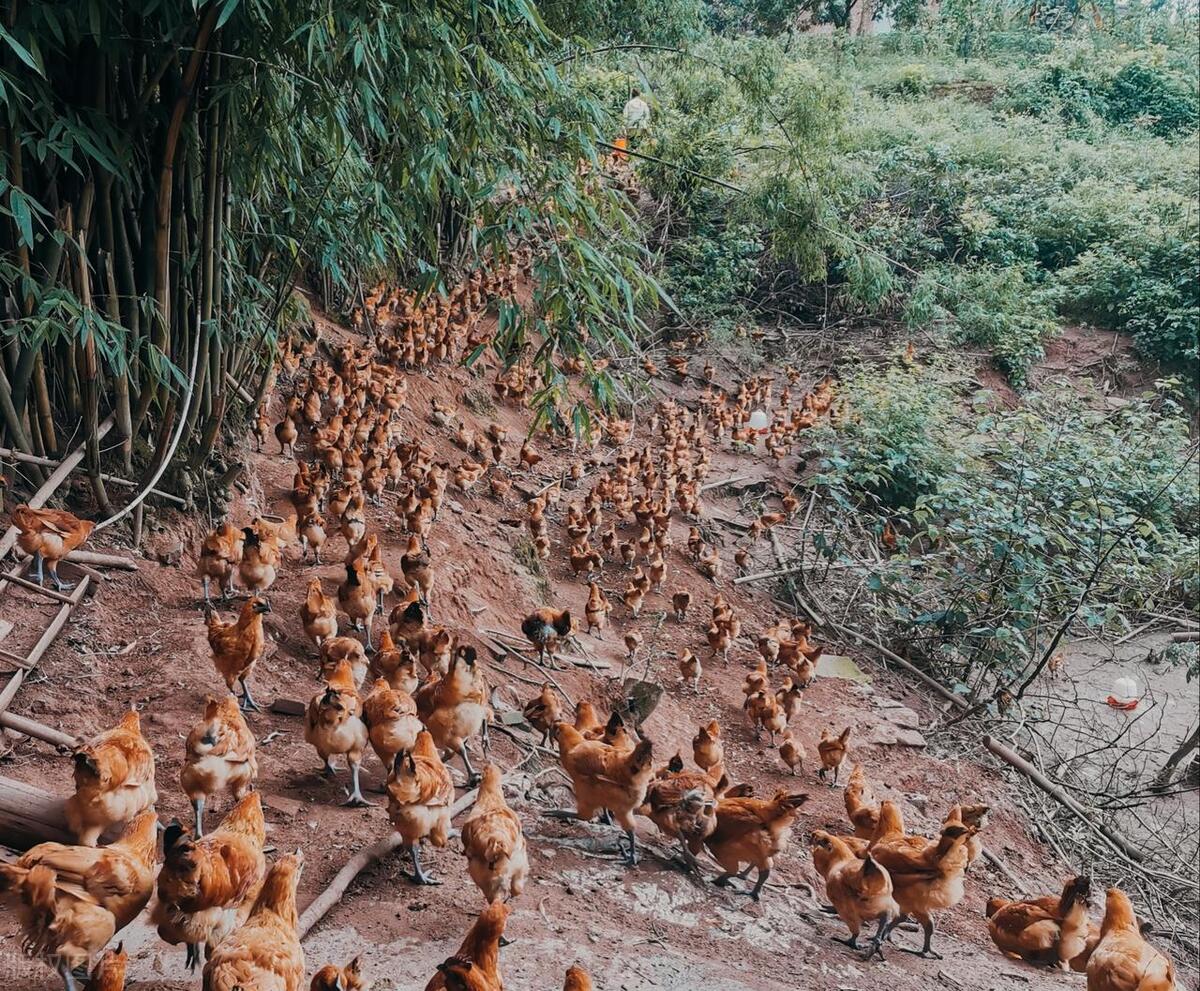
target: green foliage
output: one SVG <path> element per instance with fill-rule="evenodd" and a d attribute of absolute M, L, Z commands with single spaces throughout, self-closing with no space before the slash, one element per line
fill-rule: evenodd
<path fill-rule="evenodd" d="M 719 231 L 709 231 L 672 239 L 668 247 L 664 277 L 664 288 L 680 311 L 691 321 L 706 324 L 721 316 L 744 314 L 744 305 L 741 301 L 749 298 L 756 284 L 760 259 L 765 245 L 759 240 L 760 230 L 754 225 L 742 223 Z"/>
<path fill-rule="evenodd" d="M 1056 330 L 1054 310 L 1045 293 L 1030 284 L 1023 270 L 1015 267 L 999 268 L 992 267 L 968 268 L 942 265 L 929 271 L 933 299 L 945 310 L 945 320 L 951 325 L 957 338 L 966 345 L 989 349 L 1014 385 L 1021 386 L 1025 383 L 1030 366 L 1043 356 L 1042 342 Z"/>
<path fill-rule="evenodd" d="M 975 665 L 986 667 L 1001 684 L 1012 682 L 1046 642 L 1057 617 L 1070 615 L 1080 603 L 1080 619 L 1089 626 L 1105 626 L 1121 607 L 1153 608 L 1153 603 L 1197 602 L 1200 586 L 1194 565 L 1200 546 L 1200 503 L 1195 485 L 1195 448 L 1188 445 L 1186 419 L 1166 400 L 1134 403 L 1115 413 L 1097 413 L 1067 395 L 1028 396 L 1021 409 L 991 413 L 959 412 L 935 373 L 892 371 L 883 376 L 859 374 L 842 384 L 847 413 L 843 425 L 820 434 L 821 483 L 828 488 L 836 535 L 819 543 L 828 557 L 838 558 L 838 533 L 864 512 L 894 521 L 903 538 L 898 549 L 868 581 L 880 615 L 960 684 L 969 683 Z"/>

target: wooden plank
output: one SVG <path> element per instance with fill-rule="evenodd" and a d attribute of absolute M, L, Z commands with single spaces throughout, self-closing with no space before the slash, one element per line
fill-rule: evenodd
<path fill-rule="evenodd" d="M 23 667 L 12 675 L 9 681 L 0 693 L 0 712 L 4 712 L 8 708 L 24 680 L 27 671 L 35 667 L 40 659 L 64 627 L 74 607 L 81 600 L 89 585 L 90 579 L 84 574 L 72 593 L 69 601 L 61 605 L 58 612 L 47 627 L 26 658 Z"/>
<path fill-rule="evenodd" d="M 40 586 L 36 583 L 21 576 L 19 572 L 25 567 L 20 565 L 3 576 L 5 584 L 11 583 L 59 602 L 68 603 L 72 601 L 71 597 L 52 588 Z"/>
<path fill-rule="evenodd" d="M 14 625 L 11 621 L 0 619 L 0 641 L 6 639 L 13 629 Z"/>

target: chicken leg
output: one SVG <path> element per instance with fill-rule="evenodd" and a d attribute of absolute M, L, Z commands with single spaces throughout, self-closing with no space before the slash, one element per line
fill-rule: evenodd
<path fill-rule="evenodd" d="M 203 837 L 203 824 L 205 804 L 205 797 L 202 795 L 192 801 L 194 815 L 195 829 L 195 835 L 197 839 Z"/>
<path fill-rule="evenodd" d="M 442 883 L 424 872 L 420 864 L 419 849 L 419 843 L 414 843 L 410 845 L 409 850 L 413 867 L 412 880 L 419 885 L 438 885 Z"/>
<path fill-rule="evenodd" d="M 244 711 L 252 710 L 257 712 L 262 711 L 261 708 L 253 698 L 248 687 L 245 677 L 238 678 L 242 691 L 239 703 L 240 708 Z"/>
<path fill-rule="evenodd" d="M 364 798 L 361 791 L 360 780 L 360 761 L 348 761 L 352 780 L 352 789 L 348 794 L 348 799 L 342 805 L 352 807 L 366 807 L 374 804 Z"/>

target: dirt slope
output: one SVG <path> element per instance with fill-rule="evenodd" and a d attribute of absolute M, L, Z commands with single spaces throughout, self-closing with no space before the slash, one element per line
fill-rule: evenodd
<path fill-rule="evenodd" d="M 680 749 L 690 762 L 690 739 L 702 721 L 721 720 L 732 778 L 753 782 L 759 795 L 797 787 L 811 795 L 761 904 L 695 881 L 652 852 L 666 847 L 648 821 L 640 820 L 639 836 L 652 850 L 636 869 L 621 866 L 610 828 L 551 821 L 541 811 L 571 803 L 550 758 L 529 760 L 508 797 L 523 819 L 531 850 L 532 881 L 514 910 L 502 959 L 507 988 L 556 989 L 569 962 L 583 962 L 604 991 L 711 987 L 739 991 L 792 988 L 1024 988 L 1036 991 L 1080 983 L 1080 977 L 1044 973 L 1003 959 L 990 947 L 982 919 L 985 898 L 1012 887 L 982 860 L 971 869 L 965 902 L 943 916 L 935 943 L 946 959 L 925 961 L 890 948 L 887 962 L 867 964 L 828 937 L 845 933 L 838 920 L 822 915 L 805 885 L 815 880 L 805 841 L 812 828 L 846 829 L 841 792 L 821 784 L 810 768 L 790 779 L 774 750 L 753 739 L 742 716 L 740 683 L 757 656 L 745 636 L 725 666 L 709 659 L 704 630 L 714 589 L 686 560 L 686 526 L 678 517 L 666 588 L 690 588 L 695 621 L 660 620 L 670 603 L 653 593 L 636 622 L 618 604 L 606 639 L 580 636 L 593 658 L 610 666 L 599 674 L 577 667 L 554 675 L 570 695 L 604 704 L 615 696 L 623 630 L 638 628 L 647 637 L 649 670 L 668 690 L 645 728 L 661 761 Z M 191 556 L 174 568 L 145 559 L 136 575 L 112 575 L 45 659 L 38 677 L 24 687 L 14 708 L 77 734 L 111 725 L 131 702 L 143 710 L 144 729 L 157 750 L 162 816 L 191 820 L 177 783 L 185 736 L 208 694 L 223 688 L 211 665 Z M 932 832 L 953 800 L 987 801 L 995 808 L 986 841 L 1019 873 L 1054 889 L 1062 872 L 1027 834 L 1001 781 L 969 762 L 942 761 L 923 749 L 868 742 L 888 737 L 884 709 L 900 703 L 927 717 L 926 699 L 859 654 L 871 684 L 821 677 L 808 692 L 795 731 L 813 758 L 822 727 L 855 726 L 854 759 L 862 761 L 878 795 L 901 800 L 910 829 Z M 418 989 L 457 944 L 482 904 L 454 841 L 425 859 L 442 886 L 417 889 L 404 879 L 399 857 L 368 870 L 306 942 L 309 969 L 359 953 L 377 988 Z M 516 630 L 547 590 L 549 601 L 582 611 L 587 587 L 571 576 L 554 523 L 555 552 L 544 583 L 518 563 L 513 548 L 525 535 L 523 508 L 515 494 L 502 506 L 481 485 L 466 498 L 453 490 L 429 541 L 436 564 L 435 619 L 464 631 Z M 307 859 L 300 904 L 312 899 L 352 852 L 389 831 L 384 808 L 341 809 L 346 772 L 327 782 L 296 718 L 264 713 L 249 718 L 260 742 L 260 775 L 271 845 L 281 851 L 303 846 Z M 329 565 L 302 567 L 295 549 L 271 592 L 270 646 L 252 681 L 257 697 L 307 699 L 318 689 L 316 660 L 296 618 L 306 582 L 316 573 L 331 591 L 341 576 L 342 539 L 327 544 Z M 471 426 L 495 420 L 521 435 L 529 414 L 508 405 L 478 415 L 463 404 L 463 394 L 488 395 L 490 383 L 461 368 L 411 376 L 404 425 L 456 464 L 462 453 L 426 417 L 432 396 L 457 406 Z M 126 932 L 133 989 L 196 987 L 183 968 L 183 953 L 135 926 Z M 248 451 L 251 491 L 233 507 L 239 522 L 255 512 L 287 512 L 293 463 L 274 454 Z M 65 792 L 70 788 L 70 762 L 22 740 L 4 762 L 3 773 Z M 797 470 L 793 458 L 777 468 L 768 458 L 715 452 L 710 481 L 743 474 L 767 479 L 767 492 L 785 492 Z M 56 985 L 51 972 L 23 961 L 12 926 L 0 926 L 0 969 L 13 991 Z M 767 585 L 730 586 L 721 586 L 752 635 L 778 615 Z M 541 676 L 509 661 L 491 665 L 498 702 L 513 706 L 535 694 Z M 390 499 L 367 512 L 396 574 L 403 543 Z M 699 694 L 680 688 L 674 657 L 686 644 L 708 663 Z M 177 518 L 151 540 L 195 546 L 196 524 Z M 522 747 L 495 732 L 491 757 L 507 768 L 522 760 Z M 547 458 L 533 473 L 544 483 L 573 457 L 537 441 Z M 739 502 L 715 489 L 704 497 L 715 514 L 736 519 Z M 715 525 L 728 575 L 739 530 Z M 688 402 L 699 390 L 658 380 L 653 390 Z M 610 563 L 601 584 L 609 590 L 624 587 L 624 572 Z M 774 565 L 768 541 L 755 546 L 755 568 Z M 372 754 L 366 765 L 369 784 L 382 782 L 382 769 Z M 36 607 L 18 591 L 5 609 Z M 738 371 L 726 364 L 718 373 L 731 385 Z M 917 934 L 900 933 L 897 942 L 915 946 Z M 322 321 L 329 338 L 343 333 Z"/>

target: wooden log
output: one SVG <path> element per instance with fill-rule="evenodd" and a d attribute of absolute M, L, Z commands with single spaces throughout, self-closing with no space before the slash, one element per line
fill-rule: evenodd
<path fill-rule="evenodd" d="M 239 397 L 249 406 L 253 407 L 255 404 L 254 396 L 249 393 L 230 372 L 225 372 L 225 381 L 233 388 Z"/>
<path fill-rule="evenodd" d="M 306 908 L 299 918 L 297 930 L 300 939 L 304 939 L 314 926 L 341 900 L 352 881 L 369 866 L 403 846 L 403 840 L 398 833 L 392 832 L 388 836 L 361 850 L 349 859 L 328 885 Z M 478 795 L 478 789 L 472 789 L 459 798 L 451 807 L 451 818 L 456 817 L 473 805 Z"/>
<path fill-rule="evenodd" d="M 68 553 L 64 560 L 77 566 L 81 572 L 93 577 L 92 567 L 110 568 L 118 570 L 133 571 L 140 570 L 137 561 L 123 556 L 92 551 L 76 550 Z M 29 560 L 22 554 L 22 560 Z"/>
<path fill-rule="evenodd" d="M 1146 858 L 1142 850 L 1116 831 L 1104 824 L 1095 822 L 1092 816 L 1062 788 L 1053 782 L 1031 763 L 1020 756 L 1003 743 L 989 736 L 983 736 L 983 744 L 992 753 L 1027 777 L 1043 791 L 1072 813 L 1090 828 L 1098 833 L 1117 849 L 1136 862 L 1140 863 Z"/>
<path fill-rule="evenodd" d="M 799 573 L 804 569 L 802 567 L 797 566 L 762 572 L 734 578 L 732 584 L 736 585 L 776 578 L 785 577 Z"/>
<path fill-rule="evenodd" d="M 1172 642 L 1176 643 L 1187 642 L 1195 642 L 1200 641 L 1200 631 L 1190 631 L 1186 632 L 1180 632 L 1172 633 L 1170 638 Z"/>
<path fill-rule="evenodd" d="M 78 744 L 77 738 L 35 720 L 5 711 L 0 713 L 0 727 L 10 730 L 64 749 L 73 750 Z"/>
<path fill-rule="evenodd" d="M 0 779 L 0 843 L 21 851 L 42 842 L 74 843 L 74 838 L 67 825 L 63 809 L 64 799 L 31 785 L 4 777 Z"/>
<path fill-rule="evenodd" d="M 85 574 L 71 593 L 70 601 L 63 603 L 56 614 L 26 658 L 25 663 L 14 672 L 0 694 L 0 712 L 4 712 L 11 703 L 29 670 L 33 669 L 64 626 L 73 608 L 82 598 L 90 584 L 90 580 Z"/>

